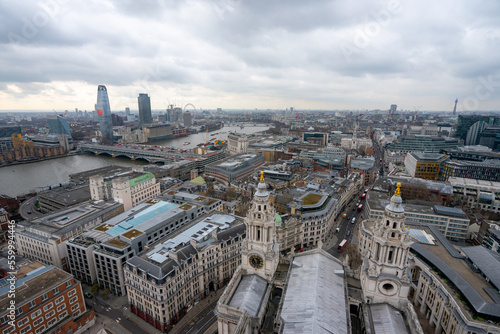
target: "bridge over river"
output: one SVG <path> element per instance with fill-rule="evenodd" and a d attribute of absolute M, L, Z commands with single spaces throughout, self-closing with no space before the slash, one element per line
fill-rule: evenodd
<path fill-rule="evenodd" d="M 165 149 L 155 148 L 139 149 L 141 148 L 130 148 L 119 146 L 114 146 L 90 144 L 84 144 L 80 146 L 80 151 L 91 153 L 98 155 L 106 154 L 115 157 L 124 156 L 133 160 L 142 159 L 147 161 L 150 163 L 162 163 L 166 164 L 188 158 L 199 158 L 200 156 L 196 154 L 187 152 L 179 152 Z"/>

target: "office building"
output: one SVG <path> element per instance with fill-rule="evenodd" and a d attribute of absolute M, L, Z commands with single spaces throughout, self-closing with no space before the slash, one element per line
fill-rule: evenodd
<path fill-rule="evenodd" d="M 328 133 L 310 132 L 304 132 L 302 135 L 302 141 L 307 142 L 313 143 L 319 145 L 320 147 L 324 147 L 328 145 L 329 141 L 329 138 Z"/>
<path fill-rule="evenodd" d="M 96 111 L 100 127 L 101 135 L 104 140 L 110 143 L 113 141 L 113 135 L 112 124 L 111 113 L 108 95 L 107 91 L 106 86 L 102 85 L 98 85 L 98 90 L 96 107 Z"/>
<path fill-rule="evenodd" d="M 439 153 L 443 150 L 456 149 L 464 145 L 458 140 L 440 137 L 420 136 L 403 136 L 398 139 L 398 141 L 386 145 L 386 154 L 392 152 L 406 154 L 410 152 L 414 152 Z"/>
<path fill-rule="evenodd" d="M 397 113 L 397 106 L 396 104 L 392 104 L 390 107 L 389 114 L 392 114 L 393 115 Z"/>
<path fill-rule="evenodd" d="M 457 129 L 455 135 L 458 138 L 465 141 L 467 137 L 467 133 L 473 124 L 477 122 L 483 121 L 489 126 L 496 126 L 500 125 L 500 117 L 496 116 L 490 116 L 468 115 L 459 115 L 458 118 Z"/>
<path fill-rule="evenodd" d="M 142 127 L 153 123 L 151 111 L 151 107 L 150 98 L 147 94 L 141 93 L 140 93 L 138 97 L 139 118 L 140 124 Z"/>
<path fill-rule="evenodd" d="M 457 149 L 451 150 L 444 150 L 441 152 L 449 156 L 451 160 L 468 160 L 479 161 L 481 162 L 487 159 L 495 159 L 500 160 L 500 153 L 496 152 L 492 152 L 491 148 L 484 146 L 477 145 L 475 146 L 465 146 Z"/>
<path fill-rule="evenodd" d="M 160 240 L 150 247 L 149 251 L 135 256 L 127 260 L 124 270 L 127 289 L 127 295 L 131 311 L 161 331 L 168 332 L 183 316 L 189 308 L 214 291 L 227 284 L 241 261 L 240 250 L 245 237 L 245 225 L 242 218 L 214 211 L 197 219 L 180 231 Z"/>
<path fill-rule="evenodd" d="M 183 113 L 183 121 L 184 127 L 191 127 L 193 124 L 192 120 L 192 116 L 190 112 L 188 111 Z"/>
<path fill-rule="evenodd" d="M 364 185 L 371 184 L 374 180 L 376 170 L 375 169 L 375 163 L 374 159 L 368 158 L 351 158 L 349 167 L 348 171 L 351 173 L 356 172 L 362 174 L 364 178 Z"/>
<path fill-rule="evenodd" d="M 412 226 L 435 226 L 447 238 L 454 241 L 465 241 L 470 221 L 466 214 L 459 208 L 446 207 L 439 205 L 434 205 L 404 204 L 403 206 L 405 213 L 405 224 Z M 374 220 L 379 220 L 382 218 L 385 206 L 388 204 L 387 193 L 375 191 L 369 191 L 365 203 L 364 217 Z"/>
<path fill-rule="evenodd" d="M 248 177 L 257 171 L 260 166 L 264 164 L 264 157 L 260 154 L 243 154 L 234 156 L 205 166 L 205 175 L 215 177 L 217 181 L 221 182 L 227 185 Z"/>
<path fill-rule="evenodd" d="M 500 160 L 487 159 L 481 162 L 477 161 L 455 161 L 451 160 L 444 162 L 443 167 L 442 176 L 443 180 L 447 180 L 451 177 L 468 178 L 489 181 L 500 182 Z"/>
<path fill-rule="evenodd" d="M 84 202 L 89 201 L 90 197 L 90 193 L 88 184 L 84 184 L 78 185 L 71 184 L 48 190 L 38 192 L 37 194 L 41 212 L 46 213 L 59 210 Z"/>
<path fill-rule="evenodd" d="M 478 145 L 479 144 L 480 136 L 484 129 L 488 126 L 486 122 L 482 121 L 478 121 L 471 126 L 467 132 L 466 140 L 465 141 L 465 145 L 470 146 Z"/>
<path fill-rule="evenodd" d="M 160 194 L 160 183 L 156 181 L 154 174 L 135 170 L 133 171 L 128 171 L 106 176 L 100 175 L 94 175 L 89 178 L 90 186 L 90 195 L 93 200 L 107 200 L 112 199 L 123 204 L 125 212 L 140 203 L 154 198 Z"/>
<path fill-rule="evenodd" d="M 8 322 L 12 319 L 7 314 L 11 314 L 9 308 L 14 300 L 11 296 L 11 283 L 7 277 L 0 281 L 0 333 L 16 333 L 20 334 L 37 333 L 47 333 L 51 334 L 62 333 L 72 333 L 77 334 L 84 333 L 95 324 L 95 315 L 93 309 L 87 310 L 85 303 L 81 283 L 71 275 L 53 266 L 42 266 L 26 273 L 23 277 L 17 278 L 15 285 L 15 317 L 13 326 Z"/>
<path fill-rule="evenodd" d="M 7 137 L 3 138 L 0 138 L 0 153 L 2 153 L 8 151 L 12 151 L 14 148 L 13 144 L 12 139 L 11 137 Z"/>
<path fill-rule="evenodd" d="M 11 138 L 12 135 L 22 134 L 21 130 L 21 126 L 13 125 L 1 125 L 0 128 L 0 138 Z"/>
<path fill-rule="evenodd" d="M 123 269 L 126 261 L 167 236 L 184 229 L 185 226 L 200 216 L 210 211 L 209 207 L 185 203 L 181 205 L 159 199 L 154 199 L 141 204 L 70 240 L 67 244 L 67 250 L 69 257 L 69 269 L 74 276 L 89 284 L 99 283 L 101 288 L 110 290 L 114 295 L 126 295 L 125 281 Z"/>
<path fill-rule="evenodd" d="M 473 179 L 469 178 L 449 177 L 448 181 L 453 190 L 453 196 L 458 203 L 465 204 L 471 208 L 477 208 L 486 211 L 500 213 L 500 182 Z"/>
<path fill-rule="evenodd" d="M 300 243 L 295 246 L 304 247 L 312 247 L 318 244 L 319 240 L 324 240 L 326 236 L 331 232 L 334 227 L 334 220 L 338 210 L 338 199 L 327 193 L 323 193 L 315 191 L 309 191 L 295 200 L 289 203 L 286 210 L 301 223 L 302 227 L 299 232 L 303 233 Z"/>
<path fill-rule="evenodd" d="M 233 155 L 247 153 L 249 145 L 257 141 L 258 137 L 251 135 L 242 134 L 234 133 L 230 133 L 228 136 L 227 147 L 230 154 Z"/>
<path fill-rule="evenodd" d="M 16 236 L 16 247 L 18 254 L 28 258 L 48 265 L 52 265 L 62 269 L 68 269 L 68 258 L 65 244 L 69 239 L 77 236 L 86 231 L 123 212 L 123 205 L 115 202 L 109 202 L 100 201 L 96 202 L 87 202 L 62 210 L 33 219 L 17 223 Z"/>
<path fill-rule="evenodd" d="M 72 137 L 71 134 L 70 128 L 68 122 L 64 117 L 57 115 L 50 116 L 48 116 L 47 121 L 48 126 L 50 135 L 51 134 L 65 134 L 70 138 Z"/>
<path fill-rule="evenodd" d="M 444 162 L 448 160 L 448 157 L 443 154 L 435 153 L 411 152 L 406 155 L 404 162 L 405 168 L 408 173 L 411 177 L 424 179 L 429 180 L 438 180 L 440 176 L 441 167 Z"/>
<path fill-rule="evenodd" d="M 147 139 L 148 141 L 152 141 L 166 139 L 173 138 L 173 134 L 172 127 L 170 124 L 162 124 L 160 125 L 153 125 L 145 127 L 144 129 L 147 135 Z"/>

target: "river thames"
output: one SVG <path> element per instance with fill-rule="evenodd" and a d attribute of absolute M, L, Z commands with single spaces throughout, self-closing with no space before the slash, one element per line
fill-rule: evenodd
<path fill-rule="evenodd" d="M 70 174 L 111 165 L 128 166 L 135 166 L 148 164 L 143 160 L 133 161 L 123 157 L 115 158 L 105 155 L 97 156 L 89 154 L 83 154 L 31 163 L 2 167 L 0 169 L 0 194 L 5 194 L 14 197 L 28 193 L 35 192 L 37 187 L 56 184 L 68 180 Z M 184 137 L 162 140 L 149 143 L 151 145 L 159 145 L 187 149 L 196 147 L 197 144 L 204 143 L 207 139 L 206 133 L 198 133 Z M 238 126 L 229 126 L 209 132 L 208 139 L 216 138 L 220 140 L 227 140 L 227 136 L 231 132 L 250 134 L 266 130 L 270 127 L 262 125 L 254 126 L 252 125 L 246 126 L 242 129 Z M 188 142 L 189 144 L 183 145 Z"/>

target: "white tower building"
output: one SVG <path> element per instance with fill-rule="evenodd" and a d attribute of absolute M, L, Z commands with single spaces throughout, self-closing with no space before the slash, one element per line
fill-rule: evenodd
<path fill-rule="evenodd" d="M 400 309 L 400 301 L 406 302 L 410 287 L 411 275 L 407 261 L 409 253 L 409 249 L 412 243 L 408 230 L 405 225 L 405 215 L 400 194 L 400 183 L 398 183 L 396 191 L 390 202 L 386 207 L 381 221 L 373 227 L 370 246 L 364 253 L 364 262 L 361 271 L 361 282 L 363 290 L 365 302 L 370 303 L 388 303 Z"/>
<path fill-rule="evenodd" d="M 247 274 L 257 274 L 269 282 L 274 275 L 279 261 L 279 244 L 276 239 L 276 211 L 270 202 L 269 196 L 263 176 L 264 172 L 262 170 L 260 180 L 250 211 L 245 219 L 246 229 L 246 239 L 241 249 L 242 259 L 242 269 L 246 270 Z"/>

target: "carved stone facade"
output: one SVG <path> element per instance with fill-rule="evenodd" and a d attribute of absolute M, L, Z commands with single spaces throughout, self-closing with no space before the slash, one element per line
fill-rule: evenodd
<path fill-rule="evenodd" d="M 387 205 L 381 221 L 369 228 L 361 227 L 360 244 L 364 262 L 361 272 L 361 282 L 366 303 L 388 303 L 398 308 L 402 306 L 401 301 L 406 302 L 410 288 L 411 276 L 408 264 L 409 249 L 412 243 L 408 230 L 405 225 L 404 211 L 400 194 L 400 183 L 389 205 Z"/>

